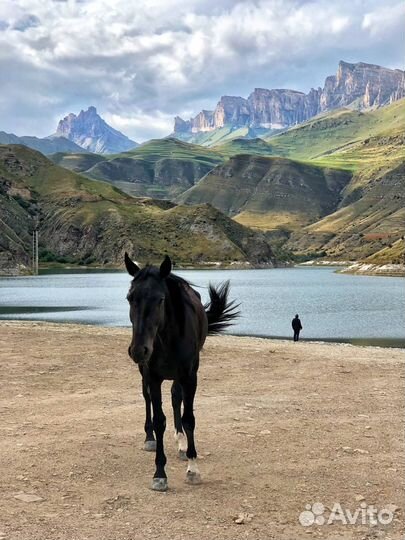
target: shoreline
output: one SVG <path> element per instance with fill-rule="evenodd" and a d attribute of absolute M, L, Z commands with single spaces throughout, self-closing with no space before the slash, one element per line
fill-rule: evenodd
<path fill-rule="evenodd" d="M 384 349 L 405 350 L 405 338 L 341 338 L 337 340 L 330 338 L 326 338 L 300 337 L 299 344 L 305 344 L 339 346 L 349 346 L 359 348 L 373 348 Z M 46 320 L 24 319 L 4 319 L 0 318 L 0 330 L 2 326 L 40 326 L 52 328 L 57 327 L 68 328 L 79 329 L 91 329 L 98 330 L 105 329 L 107 332 L 116 330 L 121 332 L 130 331 L 130 326 L 112 326 L 100 325 L 89 322 L 51 321 Z M 264 335 L 226 332 L 222 336 L 257 340 L 263 340 L 268 342 L 283 343 L 287 344 L 290 343 L 294 344 L 292 337 L 284 336 L 268 336 Z"/>
<path fill-rule="evenodd" d="M 329 345 L 340 345 L 358 347 L 388 348 L 397 349 L 405 349 L 405 338 L 345 338 L 336 339 L 330 338 L 316 338 L 308 337 L 310 338 L 300 337 L 299 342 L 302 343 L 308 343 Z M 259 335 L 239 334 L 227 333 L 226 335 L 237 337 L 256 338 L 272 341 L 283 342 L 293 342 L 293 338 L 285 336 L 271 336 Z M 396 345 L 389 344 L 390 342 L 399 343 Z"/>
<path fill-rule="evenodd" d="M 381 264 L 375 264 L 358 261 L 346 261 L 326 260 L 322 261 L 312 260 L 294 263 L 293 261 L 275 264 L 271 263 L 265 263 L 256 265 L 249 262 L 227 263 L 222 263 L 218 261 L 211 261 L 204 264 L 196 265 L 179 264 L 174 267 L 174 271 L 201 270 L 259 270 L 299 268 L 315 267 L 316 268 L 336 268 L 335 273 L 364 276 L 397 277 L 405 277 L 405 264 L 395 264 L 391 263 Z M 55 274 L 59 273 L 92 272 L 96 273 L 119 272 L 125 272 L 124 268 L 120 266 L 91 266 L 69 265 L 52 265 L 39 267 L 39 275 Z M 35 277 L 35 275 L 27 271 L 12 273 L 2 273 L 0 268 L 0 278 L 15 277 Z"/>
<path fill-rule="evenodd" d="M 326 267 L 324 268 L 336 267 L 335 273 L 363 276 L 388 277 L 405 277 L 405 264 L 397 264 L 391 263 L 379 264 L 375 264 L 358 261 L 320 261 L 313 260 L 296 264 L 295 267 Z"/>

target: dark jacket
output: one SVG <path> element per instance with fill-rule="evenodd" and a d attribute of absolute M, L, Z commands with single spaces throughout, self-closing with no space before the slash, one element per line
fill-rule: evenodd
<path fill-rule="evenodd" d="M 300 319 L 298 318 L 294 318 L 292 321 L 292 329 L 293 327 L 294 331 L 298 331 L 302 329 L 302 325 Z"/>

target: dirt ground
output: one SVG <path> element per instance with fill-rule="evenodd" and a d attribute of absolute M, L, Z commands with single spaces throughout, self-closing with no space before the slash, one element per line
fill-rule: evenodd
<path fill-rule="evenodd" d="M 203 482 L 199 487 L 185 484 L 186 463 L 178 460 L 173 437 L 169 383 L 164 383 L 169 489 L 165 494 L 150 491 L 154 455 L 143 451 L 144 408 L 139 373 L 126 354 L 130 330 L 40 323 L 4 322 L 0 324 L 0 469 L 0 540 L 147 540 L 151 539 L 188 540 L 299 540 L 305 538 L 346 539 L 404 539 L 404 487 L 405 359 L 403 350 L 305 342 L 301 343 L 226 336 L 208 339 L 202 358 L 196 404 L 196 439 Z M 393 512 L 391 523 L 343 523 L 348 513 L 370 505 Z M 312 503 L 323 503 L 317 506 L 319 524 L 301 525 Z M 333 508 L 338 502 L 345 513 L 328 525 Z"/>

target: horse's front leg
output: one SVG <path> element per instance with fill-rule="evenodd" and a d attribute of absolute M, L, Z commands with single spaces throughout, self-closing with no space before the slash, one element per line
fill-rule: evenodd
<path fill-rule="evenodd" d="M 168 487 L 167 476 L 165 471 L 166 459 L 164 451 L 164 445 L 163 441 L 166 424 L 166 419 L 162 407 L 162 399 L 161 388 L 162 380 L 151 377 L 149 381 L 150 395 L 152 403 L 153 415 L 153 427 L 156 438 L 156 453 L 155 460 L 156 468 L 152 483 L 152 489 L 156 491 L 166 491 Z"/>
<path fill-rule="evenodd" d="M 187 439 L 187 448 L 186 455 L 188 460 L 188 464 L 186 476 L 186 482 L 190 484 L 196 485 L 201 483 L 201 476 L 197 464 L 197 454 L 194 441 L 195 418 L 193 410 L 195 393 L 197 386 L 197 374 L 194 373 L 182 382 L 183 397 L 184 409 L 182 419 L 182 423 Z"/>
<path fill-rule="evenodd" d="M 144 446 L 144 450 L 152 452 L 156 450 L 156 442 L 154 436 L 152 419 L 151 410 L 151 400 L 148 386 L 145 379 L 142 377 L 142 387 L 143 395 L 145 402 L 146 415 L 144 428 L 146 435 Z"/>
<path fill-rule="evenodd" d="M 182 392 L 182 387 L 178 382 L 174 381 L 171 388 L 171 396 L 174 419 L 175 435 L 175 439 L 178 444 L 178 454 L 179 458 L 183 460 L 187 460 L 186 454 L 187 444 L 186 438 L 183 431 L 181 413 L 181 404 L 183 399 Z"/>

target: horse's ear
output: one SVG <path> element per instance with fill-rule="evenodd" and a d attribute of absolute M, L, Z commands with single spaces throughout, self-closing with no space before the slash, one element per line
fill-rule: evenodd
<path fill-rule="evenodd" d="M 136 263 L 132 261 L 127 252 L 125 252 L 125 258 L 124 256 L 125 264 L 126 268 L 128 272 L 131 276 L 135 276 L 139 271 L 140 269 Z"/>
<path fill-rule="evenodd" d="M 170 257 L 167 255 L 166 255 L 160 267 L 160 275 L 163 279 L 164 278 L 168 277 L 172 269 L 172 263 Z"/>

